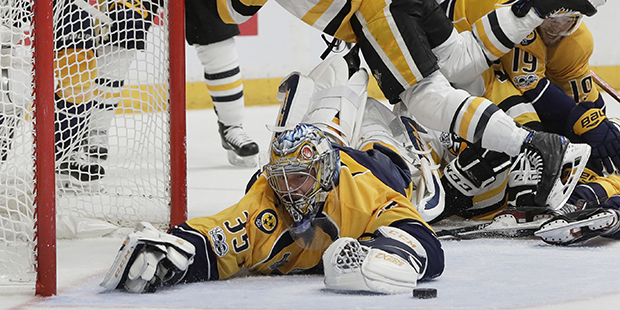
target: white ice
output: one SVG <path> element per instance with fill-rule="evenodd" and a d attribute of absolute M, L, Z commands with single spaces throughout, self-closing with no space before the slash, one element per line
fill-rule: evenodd
<path fill-rule="evenodd" d="M 583 246 L 560 247 L 547 245 L 536 239 L 485 239 L 443 242 L 446 260 L 446 267 L 443 275 L 433 281 L 420 283 L 419 287 L 432 287 L 439 291 L 436 299 L 414 299 L 409 295 L 346 295 L 325 291 L 321 276 L 241 276 L 228 280 L 182 285 L 149 294 L 136 295 L 119 292 L 106 292 L 98 286 L 114 258 L 124 238 L 121 233 L 114 236 L 76 240 L 59 240 L 57 244 L 58 258 L 58 295 L 47 298 L 24 295 L 0 296 L 0 309 L 249 309 L 531 309 L 616 309 L 620 303 L 620 242 L 609 240 L 595 240 Z M 220 145 L 215 116 L 212 109 L 187 112 L 188 132 L 188 206 L 190 218 L 212 214 L 236 202 L 243 194 L 246 182 L 255 170 L 235 168 L 228 164 L 225 152 Z M 249 134 L 258 141 L 264 151 L 271 135 L 264 126 L 275 121 L 277 106 L 246 108 L 245 127 Z M 618 103 L 607 97 L 608 109 L 618 111 Z"/>

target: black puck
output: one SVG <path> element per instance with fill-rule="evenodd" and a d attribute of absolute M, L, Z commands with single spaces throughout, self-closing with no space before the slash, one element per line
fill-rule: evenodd
<path fill-rule="evenodd" d="M 425 299 L 429 299 L 437 297 L 437 289 L 431 288 L 415 288 L 417 289 L 413 289 L 413 296 L 414 298 Z"/>

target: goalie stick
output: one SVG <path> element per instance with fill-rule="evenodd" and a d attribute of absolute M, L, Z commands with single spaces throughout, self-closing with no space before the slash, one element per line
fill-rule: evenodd
<path fill-rule="evenodd" d="M 620 102 L 620 93 L 612 87 L 593 71 L 591 69 L 590 73 L 594 80 L 594 82 L 606 92 L 617 101 Z"/>
<path fill-rule="evenodd" d="M 454 225 L 448 225 L 434 227 L 435 232 L 439 239 L 471 239 L 482 238 L 505 237 L 534 237 L 534 233 L 539 230 L 542 224 L 560 214 L 566 214 L 585 209 L 589 202 L 583 199 L 579 199 L 573 204 L 566 204 L 558 210 L 552 211 L 539 207 L 530 207 L 522 206 L 517 209 L 506 209 L 498 214 L 490 221 L 481 221 L 475 224 L 455 227 Z"/>
<path fill-rule="evenodd" d="M 500 212 L 490 221 L 480 222 L 470 225 L 455 227 L 447 227 L 444 229 L 436 229 L 436 233 L 439 239 L 469 239 L 495 237 L 527 237 L 534 236 L 534 232 L 538 230 L 542 224 L 549 220 L 559 213 L 567 213 L 584 208 L 586 203 L 580 201 L 574 206 L 566 207 L 554 212 L 543 207 L 533 206 L 530 207 L 522 206 L 517 209 L 513 208 L 506 209 Z"/>
<path fill-rule="evenodd" d="M 476 224 L 451 228 L 439 229 L 435 231 L 438 238 L 443 240 L 450 239 L 462 240 L 465 239 L 491 238 L 498 237 L 525 237 L 534 236 L 534 232 L 538 230 L 543 223 L 551 217 L 547 217 L 531 222 L 504 226 L 495 221 L 487 221 Z"/>

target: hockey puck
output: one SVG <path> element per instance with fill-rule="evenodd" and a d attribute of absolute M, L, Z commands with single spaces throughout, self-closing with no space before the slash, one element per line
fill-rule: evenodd
<path fill-rule="evenodd" d="M 413 289 L 413 296 L 414 298 L 425 299 L 429 299 L 437 297 L 437 289 L 433 288 L 415 288 L 417 289 Z"/>

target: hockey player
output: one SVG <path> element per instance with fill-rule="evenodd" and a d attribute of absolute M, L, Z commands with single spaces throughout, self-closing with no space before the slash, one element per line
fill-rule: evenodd
<path fill-rule="evenodd" d="M 473 143 L 480 141 L 482 147 L 515 156 L 532 142 L 535 135 L 515 125 L 513 120 L 488 100 L 472 96 L 461 90 L 455 90 L 440 72 L 435 53 L 442 49 L 450 50 L 449 54 L 458 55 L 485 54 L 491 60 L 496 60 L 524 38 L 547 17 L 558 11 L 579 11 L 591 17 L 597 10 L 588 0 L 552 1 L 524 0 L 499 8 L 480 19 L 481 24 L 493 23 L 495 32 L 477 33 L 494 39 L 484 40 L 485 45 L 480 45 L 473 36 L 460 37 L 434 0 L 405 0 L 393 1 L 388 4 L 382 1 L 368 0 L 352 3 L 348 1 L 337 1 L 328 6 L 317 6 L 300 0 L 295 1 L 279 1 L 280 5 L 302 20 L 326 33 L 346 42 L 357 42 L 379 85 L 388 100 L 393 103 L 402 101 L 397 110 L 402 115 L 413 116 L 426 127 L 441 131 L 452 132 Z M 568 141 L 556 135 L 545 135 L 545 138 L 533 143 L 545 148 L 561 148 L 560 152 L 555 151 L 533 152 L 543 157 L 544 173 L 537 192 L 537 203 L 545 204 L 553 182 L 559 174 L 559 168 L 566 157 L 572 157 L 576 153 L 586 154 L 585 146 L 568 145 Z M 240 1 L 212 1 L 225 23 L 241 23 L 254 15 L 265 1 L 250 4 Z M 461 74 L 464 66 L 459 66 L 453 75 Z M 549 154 L 561 154 L 556 158 L 549 158 Z M 485 60 L 483 65 L 489 67 Z"/>
<path fill-rule="evenodd" d="M 398 139 L 386 125 L 403 128 L 392 121 L 400 121 L 376 100 L 365 101 L 368 74 L 362 69 L 350 78 L 345 60 L 336 56 L 323 63 L 307 77 L 296 72 L 285 79 L 280 93 L 284 95 L 274 139 L 270 146 L 270 161 L 248 186 L 246 194 L 237 204 L 215 215 L 192 219 L 171 229 L 169 234 L 158 232 L 148 224 L 141 224 L 127 239 L 102 285 L 109 289 L 122 289 L 132 292 L 152 292 L 160 287 L 178 283 L 226 279 L 245 266 L 252 272 L 267 274 L 286 274 L 324 271 L 326 288 L 343 291 L 367 291 L 383 293 L 407 293 L 420 281 L 440 276 L 444 267 L 443 251 L 433 232 L 412 203 L 412 174 L 405 158 L 400 156 Z M 295 124 L 300 118 L 317 124 Z M 340 143 L 359 146 L 361 150 L 345 146 Z M 328 133 L 316 127 L 330 128 Z M 307 96 L 309 91 L 317 96 Z"/>
<path fill-rule="evenodd" d="M 84 137 L 90 114 L 93 108 L 94 88 L 94 82 L 97 75 L 93 21 L 92 17 L 72 3 L 56 2 L 54 6 L 55 15 L 60 16 L 54 26 L 55 44 L 55 59 L 54 64 L 56 84 L 55 101 L 56 105 L 55 114 L 55 140 L 57 183 L 64 188 L 66 181 L 87 182 L 99 179 L 105 172 L 103 168 L 96 163 L 92 163 L 84 151 L 80 146 Z"/>
<path fill-rule="evenodd" d="M 616 239 L 620 239 L 620 176 L 613 174 L 606 177 L 593 177 L 590 182 L 577 186 L 567 204 L 580 206 L 577 211 L 557 215 L 541 225 L 539 230 L 534 234 L 549 244 L 568 245 L 583 242 L 595 237 L 600 236 Z"/>
<path fill-rule="evenodd" d="M 258 145 L 246 135 L 242 128 L 244 103 L 243 88 L 234 38 L 239 32 L 238 26 L 225 24 L 215 15 L 210 12 L 198 1 L 187 0 L 186 5 L 186 38 L 196 49 L 205 71 L 205 81 L 213 100 L 223 147 L 227 150 L 229 162 L 234 165 L 254 167 L 257 163 Z M 108 14 L 114 21 L 107 38 L 97 50 L 99 74 L 97 81 L 97 104 L 90 121 L 87 145 L 88 154 L 95 162 L 107 159 L 108 133 L 115 110 L 120 100 L 121 92 L 131 64 L 135 58 L 136 52 L 145 48 L 146 35 L 152 23 L 153 15 L 162 3 L 156 2 L 111 1 L 107 7 Z"/>
<path fill-rule="evenodd" d="M 242 126 L 244 117 L 244 101 L 243 86 L 235 41 L 234 37 L 240 33 L 238 26 L 223 23 L 216 11 L 210 10 L 210 6 L 199 0 L 186 0 L 186 39 L 189 44 L 195 47 L 198 57 L 203 65 L 205 81 L 214 105 L 214 110 L 218 118 L 218 128 L 221 138 L 222 146 L 227 150 L 229 162 L 234 165 L 252 167 L 257 166 L 259 149 L 258 144 L 247 135 Z"/>
<path fill-rule="evenodd" d="M 103 29 L 103 33 L 99 34 L 99 40 L 96 50 L 98 74 L 95 83 L 95 89 L 94 108 L 89 119 L 87 134 L 83 143 L 84 149 L 90 162 L 100 164 L 107 159 L 108 155 L 109 142 L 108 135 L 115 112 L 121 98 L 121 94 L 132 63 L 135 59 L 137 52 L 146 49 L 146 36 L 153 23 L 154 17 L 163 1 L 125 1 L 107 0 L 99 3 L 100 12 L 110 19 L 109 24 L 99 21 L 99 25 Z"/>
<path fill-rule="evenodd" d="M 593 50 L 592 35 L 582 21 L 583 15 L 578 12 L 557 14 L 547 19 L 528 36 L 506 54 L 498 59 L 492 67 L 484 72 L 480 78 L 470 74 L 475 70 L 469 70 L 469 75 L 459 75 L 458 85 L 493 101 L 517 122 L 533 129 L 549 131 L 569 137 L 571 141 L 590 144 L 593 149 L 592 163 L 600 167 L 602 162 L 608 171 L 613 171 L 614 161 L 620 162 L 614 145 L 618 144 L 620 133 L 609 121 L 599 115 L 604 114 L 604 102 L 598 91 L 593 85 L 588 62 Z M 463 34 L 470 34 L 477 26 L 476 21 L 502 3 L 496 0 L 480 1 L 444 1 L 441 5 L 454 23 L 456 29 Z M 442 70 L 449 67 L 453 59 L 442 65 Z M 450 58 L 439 54 L 441 61 Z M 584 105 L 575 105 L 583 101 Z"/>

